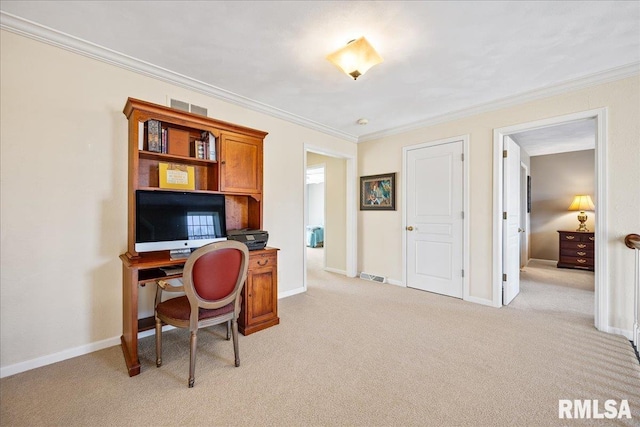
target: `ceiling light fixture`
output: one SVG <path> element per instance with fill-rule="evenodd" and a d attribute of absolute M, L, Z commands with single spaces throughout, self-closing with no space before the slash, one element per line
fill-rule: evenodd
<path fill-rule="evenodd" d="M 345 46 L 330 54 L 325 58 L 335 65 L 355 80 L 362 75 L 373 66 L 383 62 L 382 58 L 363 36 L 355 40 L 352 40 Z"/>

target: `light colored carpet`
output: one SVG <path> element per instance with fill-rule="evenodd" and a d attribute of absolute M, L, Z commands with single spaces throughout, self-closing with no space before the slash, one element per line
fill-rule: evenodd
<path fill-rule="evenodd" d="M 1 426 L 164 426 L 182 425 L 247 426 L 494 426 L 635 425 L 640 418 L 640 366 L 629 343 L 624 337 L 597 332 L 580 314 L 539 310 L 529 297 L 510 307 L 497 309 L 406 288 L 349 278 L 319 270 L 309 271 L 309 292 L 280 300 L 279 313 L 282 324 L 240 339 L 241 367 L 234 368 L 232 344 L 224 340 L 222 327 L 199 333 L 195 389 L 187 389 L 188 355 L 188 334 L 179 329 L 165 333 L 164 367 L 154 367 L 154 337 L 142 338 L 140 345 L 142 374 L 128 378 L 120 348 L 114 347 L 0 380 Z M 633 420 L 599 420 L 590 422 L 558 419 L 558 399 L 627 399 L 633 413 Z M 521 297 L 529 294 L 524 284 Z"/>

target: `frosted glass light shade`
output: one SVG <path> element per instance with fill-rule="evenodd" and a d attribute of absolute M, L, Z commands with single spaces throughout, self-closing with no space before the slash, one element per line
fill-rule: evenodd
<path fill-rule="evenodd" d="M 568 209 L 570 211 L 594 211 L 595 207 L 590 196 L 588 195 L 576 195 Z"/>
<path fill-rule="evenodd" d="M 375 65 L 384 62 L 382 58 L 363 36 L 350 42 L 342 48 L 330 54 L 325 58 L 335 65 L 355 80 Z"/>

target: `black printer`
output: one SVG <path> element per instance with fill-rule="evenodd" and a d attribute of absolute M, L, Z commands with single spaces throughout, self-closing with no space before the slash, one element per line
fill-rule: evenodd
<path fill-rule="evenodd" d="M 263 230 L 241 229 L 236 230 L 231 230 L 227 231 L 227 240 L 233 240 L 245 243 L 249 250 L 256 250 L 263 249 L 266 247 L 268 239 L 268 232 Z"/>

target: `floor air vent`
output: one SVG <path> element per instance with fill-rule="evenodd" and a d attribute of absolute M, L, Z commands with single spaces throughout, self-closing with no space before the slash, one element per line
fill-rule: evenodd
<path fill-rule="evenodd" d="M 362 279 L 381 283 L 385 283 L 386 282 L 386 278 L 382 276 L 378 276 L 370 274 L 363 272 L 361 272 L 359 277 Z"/>

